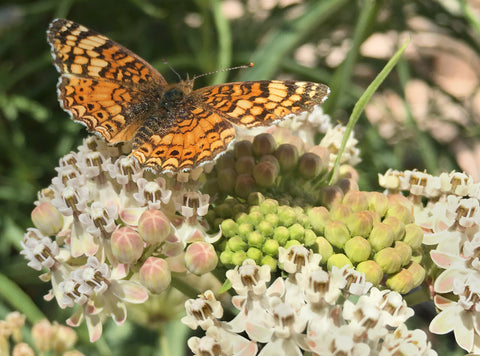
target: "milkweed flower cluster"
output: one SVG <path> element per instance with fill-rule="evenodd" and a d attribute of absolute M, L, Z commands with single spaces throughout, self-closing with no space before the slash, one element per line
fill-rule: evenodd
<path fill-rule="evenodd" d="M 467 351 L 476 354 L 480 352 L 480 331 L 477 326 L 480 315 L 480 267 L 479 263 L 480 247 L 480 234 L 479 230 L 480 216 L 479 202 L 480 196 L 480 184 L 474 183 L 472 178 L 463 173 L 453 172 L 434 176 L 418 171 L 389 171 L 380 176 L 380 184 L 390 192 L 404 191 L 415 205 L 415 221 L 425 232 L 423 243 L 430 248 L 430 273 L 427 279 L 431 281 L 432 298 L 440 313 L 430 322 L 430 331 L 437 334 L 443 334 L 453 331 L 458 344 Z"/>
<path fill-rule="evenodd" d="M 31 216 L 35 227 L 28 230 L 24 237 L 22 254 L 27 258 L 29 266 L 37 270 L 47 270 L 40 279 L 51 282 L 52 288 L 45 298 L 49 300 L 55 298 L 61 308 L 81 306 L 67 321 L 69 325 L 76 326 L 86 320 L 91 340 L 95 341 L 101 336 L 103 320 L 110 316 L 120 326 L 126 319 L 126 303 L 144 303 L 150 293 L 160 293 L 170 286 L 172 271 L 183 272 L 187 269 L 196 274 L 206 273 L 216 267 L 216 257 L 212 244 L 216 237 L 208 235 L 199 218 L 208 212 L 209 197 L 198 190 L 198 173 L 180 174 L 175 177 L 158 176 L 140 167 L 136 161 L 122 154 L 129 149 L 122 146 L 108 146 L 98 138 L 89 137 L 79 149 L 62 158 L 55 177 L 49 187 L 41 191 Z M 169 264 L 169 260 L 184 256 L 184 265 Z M 191 242 L 185 254 L 185 247 Z"/>
<path fill-rule="evenodd" d="M 318 265 L 322 256 L 313 253 L 302 246 L 292 246 L 288 249 L 281 249 L 279 262 L 287 276 L 278 278 L 270 284 L 270 268 L 266 265 L 260 266 L 250 259 L 245 260 L 242 264 L 227 272 L 227 277 L 237 295 L 232 298 L 232 303 L 239 313 L 231 321 L 222 321 L 223 309 L 209 290 L 194 300 L 188 300 L 185 304 L 187 315 L 181 321 L 193 329 L 202 328 L 206 336 L 189 338 L 188 345 L 195 355 L 301 355 L 306 351 L 316 355 L 390 355 L 394 354 L 415 355 L 436 355 L 427 341 L 425 333 L 420 330 L 408 330 L 404 322 L 413 315 L 413 310 L 409 308 L 398 293 L 371 288 L 371 284 L 365 281 L 364 275 L 345 266 L 339 269 L 334 267 L 328 272 Z M 356 302 L 350 301 L 349 296 L 360 296 Z"/>
<path fill-rule="evenodd" d="M 35 322 L 29 331 L 25 326 L 25 316 L 17 312 L 12 312 L 7 315 L 4 320 L 0 320 L 0 355 L 42 355 L 49 352 L 53 352 L 58 355 L 67 356 L 83 356 L 83 353 L 73 348 L 78 339 L 76 333 L 72 328 L 61 325 L 55 322 L 52 324 L 46 319 Z M 30 334 L 32 343 L 31 345 L 23 340 L 23 332 Z"/>

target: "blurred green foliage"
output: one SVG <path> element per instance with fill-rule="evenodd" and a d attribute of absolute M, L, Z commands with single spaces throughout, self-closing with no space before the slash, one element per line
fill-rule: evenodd
<path fill-rule="evenodd" d="M 171 82 L 179 80 L 163 62 L 164 58 L 182 76 L 204 73 L 254 61 L 255 67 L 251 69 L 218 73 L 198 79 L 197 86 L 235 80 L 255 80 L 287 77 L 325 83 L 331 86 L 333 93 L 325 107 L 334 121 L 346 122 L 356 100 L 387 61 L 360 56 L 359 47 L 372 32 L 405 31 L 408 14 L 415 13 L 438 22 L 444 32 L 469 44 L 478 54 L 478 22 L 466 5 L 461 12 L 454 12 L 441 1 L 386 1 L 319 0 L 304 1 L 303 5 L 275 6 L 261 16 L 260 11 L 245 12 L 243 16 L 233 19 L 225 17 L 221 0 L 156 1 L 152 0 L 115 1 L 111 0 L 35 0 L 9 1 L 3 0 L 0 4 L 0 272 L 23 289 L 49 318 L 63 321 L 67 314 L 59 316 L 56 303 L 44 304 L 42 297 L 46 292 L 46 288 L 18 254 L 23 233 L 31 225 L 30 214 L 38 190 L 49 185 L 59 158 L 77 146 L 86 135 L 83 126 L 73 123 L 58 105 L 55 86 L 59 75 L 52 64 L 45 33 L 51 20 L 60 17 L 71 19 L 110 37 L 146 59 Z M 376 189 L 377 174 L 389 169 L 428 168 L 431 173 L 457 168 L 455 161 L 444 146 L 416 128 L 413 120 L 408 123 L 416 135 L 391 147 L 363 117 L 356 127 L 356 136 L 360 141 L 362 163 L 359 167 L 362 189 Z M 321 57 L 313 69 L 294 61 L 294 52 L 302 44 L 335 37 L 345 32 L 351 49 L 345 60 L 335 68 L 327 67 Z M 418 75 L 407 61 L 402 61 L 382 85 L 402 95 L 404 85 L 409 79 Z M 122 342 L 129 346 L 112 354 L 138 353 L 140 343 L 147 354 L 151 354 L 146 337 L 156 338 L 155 333 L 145 332 L 139 337 L 137 332 Z M 99 353 L 106 354 L 109 350 L 101 340 L 95 347 Z M 119 336 L 105 332 L 109 347 Z M 1 314 L 13 307 L 0 299 Z M 243 2 L 262 4 L 260 0 Z M 369 75 L 359 75 L 361 68 Z M 126 327 L 124 334 L 133 331 Z"/>

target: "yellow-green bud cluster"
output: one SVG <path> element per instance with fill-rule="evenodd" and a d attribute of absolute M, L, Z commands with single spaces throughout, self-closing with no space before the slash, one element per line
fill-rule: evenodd
<path fill-rule="evenodd" d="M 318 253 L 323 241 L 313 230 L 305 210 L 300 207 L 293 207 L 286 205 L 280 205 L 277 200 L 266 198 L 258 194 L 250 194 L 248 201 L 257 200 L 257 204 L 251 205 L 249 209 L 244 212 L 239 213 L 233 218 L 223 219 L 220 223 L 223 236 L 222 242 L 217 246 L 217 250 L 220 254 L 220 263 L 228 267 L 241 264 L 245 259 L 250 258 L 260 265 L 268 264 L 273 271 L 277 269 L 278 247 L 288 247 L 295 244 L 302 244 Z M 235 204 L 232 199 L 229 204 Z M 214 220 L 219 222 L 218 218 Z"/>
<path fill-rule="evenodd" d="M 422 248 L 423 230 L 413 222 L 413 213 L 411 203 L 402 197 L 396 196 L 388 197 L 378 192 L 369 192 L 349 191 L 340 202 L 329 209 L 322 207 L 313 207 L 306 212 L 313 231 L 317 236 L 319 251 L 323 258 L 321 263 L 326 263 L 329 269 L 333 266 L 341 267 L 347 264 L 366 274 L 366 279 L 376 286 L 385 284 L 391 289 L 405 294 L 421 284 L 425 276 L 425 271 L 419 264 L 422 258 Z"/>
<path fill-rule="evenodd" d="M 287 200 L 291 204 L 303 206 L 307 204 L 314 205 L 325 204 L 324 199 L 330 199 L 330 195 L 321 189 L 327 184 L 325 180 L 329 167 L 329 149 L 317 146 L 315 152 L 307 152 L 301 153 L 294 144 L 286 143 L 278 145 L 272 135 L 266 133 L 255 136 L 252 142 L 246 140 L 237 142 L 232 150 L 228 151 L 217 160 L 215 168 L 208 176 L 203 190 L 211 196 L 222 197 L 231 196 L 246 200 L 251 192 L 260 192 L 266 196 Z M 342 183 L 341 187 L 336 187 L 341 196 L 353 186 L 356 186 L 356 182 L 348 182 L 353 178 L 346 172 L 341 172 L 338 181 Z"/>
<path fill-rule="evenodd" d="M 322 264 L 329 268 L 349 265 L 364 273 L 367 280 L 377 286 L 386 285 L 391 289 L 405 294 L 421 284 L 425 276 L 425 271 L 420 265 L 423 254 L 421 246 L 423 235 L 421 228 L 413 223 L 412 203 L 400 196 L 388 196 L 375 192 L 351 191 L 343 195 L 329 208 L 321 206 L 303 208 L 284 205 L 279 201 L 265 197 L 259 193 L 251 193 L 244 204 L 231 197 L 210 211 L 208 216 L 211 226 L 220 226 L 224 237 L 216 247 L 220 257 L 220 263 L 228 267 L 241 264 L 247 257 L 253 259 L 259 264 L 268 264 L 275 270 L 279 247 L 288 247 L 293 244 L 302 244 L 322 256 Z"/>

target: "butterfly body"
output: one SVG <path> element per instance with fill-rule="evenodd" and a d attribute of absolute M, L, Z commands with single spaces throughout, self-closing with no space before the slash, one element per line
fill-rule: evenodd
<path fill-rule="evenodd" d="M 320 105 L 328 97 L 329 88 L 322 84 L 284 80 L 240 82 L 216 85 L 193 90 L 194 81 L 188 79 L 175 84 L 169 85 L 160 73 L 137 55 L 110 39 L 72 21 L 57 18 L 51 24 L 47 33 L 55 65 L 60 74 L 58 94 L 60 104 L 74 119 L 86 125 L 89 131 L 98 132 L 109 143 L 133 141 L 132 155 L 142 164 L 161 172 L 187 170 L 214 159 L 218 154 L 224 151 L 235 136 L 235 126 L 252 127 L 269 125 L 291 114 L 313 109 L 313 105 Z"/>

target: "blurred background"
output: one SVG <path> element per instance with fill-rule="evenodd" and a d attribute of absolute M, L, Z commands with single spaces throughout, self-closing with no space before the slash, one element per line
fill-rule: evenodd
<path fill-rule="evenodd" d="M 12 1 L 0 0 L 0 272 L 27 292 L 40 306 L 53 319 L 63 320 L 55 303 L 42 303 L 46 288 L 18 254 L 24 230 L 31 225 L 30 214 L 38 190 L 49 185 L 59 158 L 76 147 L 87 134 L 83 126 L 73 123 L 58 105 L 55 88 L 58 75 L 52 63 L 46 36 L 49 21 L 57 17 L 70 19 L 102 33 L 132 50 L 157 68 L 169 82 L 179 81 L 177 77 L 163 62 L 164 58 L 183 77 L 255 62 L 254 68 L 218 73 L 200 78 L 195 87 L 231 81 L 270 79 L 295 79 L 326 83 L 333 91 L 324 108 L 334 122 L 346 123 L 356 101 L 396 50 L 410 37 L 410 43 L 402 59 L 371 100 L 355 129 L 355 134 L 360 143 L 362 162 L 358 167 L 361 190 L 378 190 L 377 175 L 391 168 L 401 170 L 415 168 L 433 174 L 454 170 L 464 170 L 478 182 L 480 178 L 480 55 L 480 0 L 401 1 L 305 0 L 192 0 L 180 1 L 130 0 L 126 1 L 58 0 Z M 0 315 L 12 308 L 1 300 L 5 288 L 0 287 Z M 124 327 L 122 334 L 132 331 Z"/>

